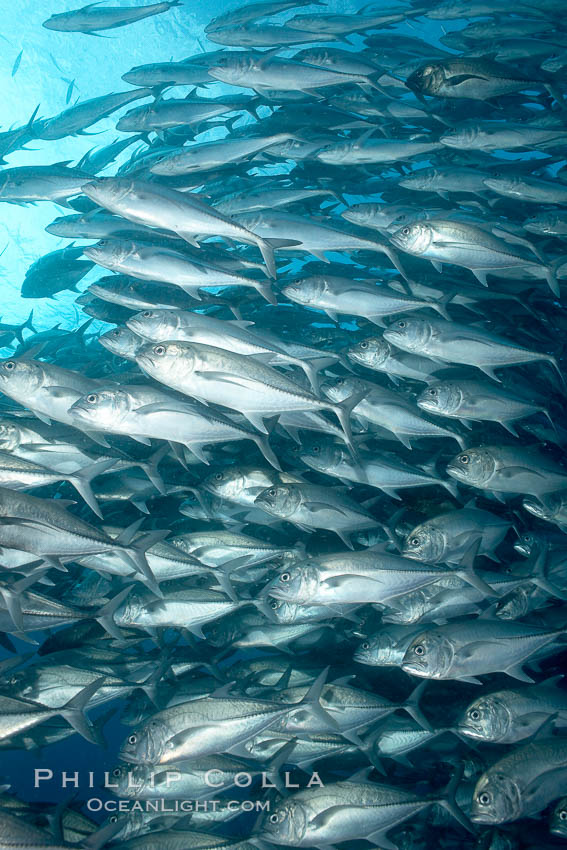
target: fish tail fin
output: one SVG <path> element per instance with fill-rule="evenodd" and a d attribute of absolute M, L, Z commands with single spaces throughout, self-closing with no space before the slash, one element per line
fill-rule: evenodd
<path fill-rule="evenodd" d="M 551 582 L 548 577 L 548 553 L 546 549 L 542 548 L 536 553 L 531 580 L 533 583 L 555 598 L 563 600 L 567 600 L 567 591 L 563 590 Z"/>
<path fill-rule="evenodd" d="M 88 719 L 85 714 L 85 710 L 92 696 L 96 693 L 106 680 L 106 676 L 102 676 L 83 689 L 62 707 L 57 712 L 80 734 L 88 741 L 97 745 L 100 745 L 99 735 L 93 725 Z"/>
<path fill-rule="evenodd" d="M 475 562 L 481 543 L 480 537 L 471 545 L 465 554 L 461 562 L 459 570 L 454 570 L 455 574 L 478 590 L 483 595 L 489 597 L 499 596 L 499 593 L 482 579 L 475 571 Z"/>
<path fill-rule="evenodd" d="M 254 287 L 258 294 L 262 296 L 267 302 L 273 305 L 277 305 L 277 300 L 276 296 L 268 282 L 264 282 L 258 281 Z M 270 276 L 275 277 L 275 274 Z M 267 267 L 268 265 L 267 261 L 266 263 Z M 264 257 L 265 261 L 267 259 Z"/>
<path fill-rule="evenodd" d="M 96 477 L 115 465 L 116 460 L 113 458 L 108 459 L 96 462 L 88 466 L 69 476 L 69 481 L 81 496 L 85 502 L 98 517 L 102 519 L 103 515 L 91 487 L 91 481 Z"/>
<path fill-rule="evenodd" d="M 425 689 L 429 685 L 429 680 L 425 679 L 414 689 L 404 703 L 403 707 L 417 723 L 425 729 L 431 732 L 432 726 L 423 714 L 419 703 Z"/>
<path fill-rule="evenodd" d="M 456 802 L 456 793 L 462 777 L 463 769 L 461 765 L 454 773 L 451 779 L 443 792 L 441 799 L 438 800 L 439 804 L 460 824 L 469 832 L 474 832 L 474 828 L 467 817 L 458 806 Z"/>
<path fill-rule="evenodd" d="M 141 573 L 144 577 L 147 585 L 158 597 L 162 598 L 163 594 L 160 589 L 146 558 L 146 552 L 155 544 L 167 536 L 170 530 L 157 530 L 143 535 L 134 545 L 130 546 L 123 550 L 134 566 L 137 572 Z"/>
<path fill-rule="evenodd" d="M 273 468 L 281 472 L 281 467 L 277 458 L 269 443 L 267 436 L 259 434 L 257 435 L 253 435 L 252 438 L 260 451 L 264 457 Z"/>
<path fill-rule="evenodd" d="M 443 294 L 438 300 L 429 302 L 429 306 L 447 320 L 451 320 L 451 317 L 446 308 L 447 304 L 451 302 L 457 293 L 456 289 Z"/>
<path fill-rule="evenodd" d="M 557 273 L 560 267 L 567 264 L 567 259 L 564 255 L 557 258 L 545 267 L 545 278 L 551 290 L 556 297 L 560 299 L 560 288 L 557 276 Z"/>
<path fill-rule="evenodd" d="M 170 443 L 165 443 L 149 456 L 147 460 L 139 463 L 139 466 L 143 471 L 159 493 L 163 495 L 166 495 L 166 487 L 162 477 L 159 471 L 159 464 L 169 451 Z"/>
<path fill-rule="evenodd" d="M 34 310 L 32 309 L 28 317 L 25 322 L 24 322 L 15 329 L 15 335 L 19 342 L 23 344 L 24 340 L 22 334 L 23 330 L 27 328 L 33 333 L 37 332 L 32 323 L 33 319 Z"/>
<path fill-rule="evenodd" d="M 320 701 L 321 694 L 327 679 L 329 668 L 327 666 L 319 675 L 312 684 L 303 699 L 298 703 L 294 704 L 289 708 L 296 708 L 299 706 L 305 706 L 309 708 L 310 712 L 314 715 L 324 724 L 324 728 L 328 728 L 337 729 L 337 724 L 333 717 L 321 706 Z"/>
<path fill-rule="evenodd" d="M 357 457 L 356 448 L 353 443 L 351 425 L 351 414 L 353 410 L 368 393 L 371 388 L 368 387 L 354 393 L 348 398 L 344 400 L 341 404 L 331 405 L 331 408 L 335 413 L 345 436 L 345 441 L 354 457 Z"/>
<path fill-rule="evenodd" d="M 269 277 L 276 280 L 277 275 L 274 248 L 265 240 L 259 237 L 257 237 L 255 241 L 263 257 Z"/>
<path fill-rule="evenodd" d="M 123 641 L 123 636 L 115 622 L 114 618 L 114 614 L 124 600 L 130 592 L 132 585 L 130 584 L 124 588 L 105 605 L 99 609 L 95 617 L 96 621 L 115 639 L 122 643 Z"/>
<path fill-rule="evenodd" d="M 26 126 L 26 130 L 29 132 L 33 133 L 33 125 L 36 119 L 40 107 L 39 103 L 33 112 Z"/>
<path fill-rule="evenodd" d="M 294 737 L 289 741 L 285 743 L 276 752 L 266 763 L 265 768 L 266 774 L 271 783 L 282 793 L 285 793 L 284 786 L 280 773 L 281 768 L 287 763 L 292 752 L 297 745 L 298 739 Z"/>
<path fill-rule="evenodd" d="M 567 383 L 563 373 L 560 368 L 556 357 L 550 355 L 545 358 L 553 368 L 557 375 L 560 381 L 560 383 L 564 392 L 567 392 Z"/>
<path fill-rule="evenodd" d="M 297 364 L 303 371 L 309 381 L 314 394 L 318 394 L 319 388 L 319 370 L 321 367 L 317 362 L 297 359 Z"/>

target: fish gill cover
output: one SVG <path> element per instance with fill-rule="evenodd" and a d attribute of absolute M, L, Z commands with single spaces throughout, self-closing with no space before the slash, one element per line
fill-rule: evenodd
<path fill-rule="evenodd" d="M 391 4 L 273 0 L 226 6 L 185 2 L 74 4 L 44 0 L 2 2 L 3 116 L 0 179 L 2 294 L 0 335 L 0 850 L 113 847 L 134 850 L 249 850 L 273 847 L 519 850 L 554 847 L 567 837 L 567 690 L 563 683 L 567 621 L 567 484 L 565 406 L 565 280 L 567 276 L 567 30 L 560 0 L 416 0 Z"/>

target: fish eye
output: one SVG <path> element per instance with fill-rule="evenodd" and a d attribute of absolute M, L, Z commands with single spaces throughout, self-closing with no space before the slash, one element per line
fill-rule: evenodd
<path fill-rule="evenodd" d="M 465 465 L 469 463 L 469 456 L 466 454 L 464 454 L 458 457 L 460 463 L 465 464 Z"/>
<path fill-rule="evenodd" d="M 116 815 L 109 817 L 109 823 L 111 823 L 113 824 L 118 822 L 118 818 Z"/>
<path fill-rule="evenodd" d="M 417 546 L 419 543 L 419 538 L 415 537 L 413 537 L 410 541 L 410 545 L 415 546 Z"/>
<path fill-rule="evenodd" d="M 402 229 L 402 235 L 407 236 L 410 234 L 410 228 L 406 226 Z"/>
<path fill-rule="evenodd" d="M 415 645 L 414 652 L 416 655 L 421 656 L 425 653 L 425 647 L 420 644 L 416 646 Z"/>
<path fill-rule="evenodd" d="M 272 609 L 273 610 L 277 610 L 279 606 L 277 600 L 275 600 L 275 599 L 271 601 L 270 606 Z"/>
<path fill-rule="evenodd" d="M 401 329 L 404 329 L 406 326 L 406 321 L 402 320 L 397 322 L 397 326 Z"/>
<path fill-rule="evenodd" d="M 164 355 L 166 350 L 164 346 L 163 345 L 159 345 L 154 347 L 154 353 L 159 356 L 160 356 Z"/>
<path fill-rule="evenodd" d="M 482 793 L 478 795 L 478 801 L 481 805 L 486 806 L 490 804 L 491 800 L 491 795 L 487 792 L 482 792 Z"/>
<path fill-rule="evenodd" d="M 219 481 L 223 480 L 224 474 L 221 472 L 217 472 L 214 477 L 215 479 L 215 480 Z"/>
<path fill-rule="evenodd" d="M 112 773 L 113 776 L 116 777 L 120 776 L 121 772 L 121 769 L 118 767 L 114 769 Z"/>
<path fill-rule="evenodd" d="M 277 814 L 275 813 L 271 815 L 269 819 L 270 823 L 276 824 L 278 822 L 279 818 Z"/>
<path fill-rule="evenodd" d="M 277 495 L 277 491 L 275 488 L 271 488 L 268 492 L 268 496 L 273 497 L 274 497 Z"/>
<path fill-rule="evenodd" d="M 145 318 L 150 318 L 152 315 L 151 311 L 147 310 L 145 311 L 143 311 L 142 316 Z"/>
<path fill-rule="evenodd" d="M 469 712 L 469 716 L 473 721 L 477 721 L 479 720 L 481 715 L 479 710 L 478 709 L 474 709 Z"/>
<path fill-rule="evenodd" d="M 427 393 L 433 397 L 437 396 L 437 389 L 433 388 L 430 388 Z"/>
<path fill-rule="evenodd" d="M 315 454 L 320 452 L 320 447 L 318 446 L 313 446 L 312 450 Z"/>
<path fill-rule="evenodd" d="M 562 810 L 559 814 L 559 819 L 563 821 L 567 820 L 567 812 L 566 810 Z"/>
<path fill-rule="evenodd" d="M 370 648 L 370 644 L 368 641 L 364 641 L 366 642 L 362 643 L 361 648 L 364 650 L 369 650 Z"/>
<path fill-rule="evenodd" d="M 8 360 L 10 361 L 5 362 L 4 366 L 7 371 L 12 371 L 15 367 L 15 362 L 12 360 Z"/>
<path fill-rule="evenodd" d="M 97 394 L 92 393 L 88 395 L 87 395 L 86 399 L 89 404 L 94 404 L 96 403 L 98 398 Z"/>
<path fill-rule="evenodd" d="M 287 573 L 283 573 L 280 577 L 280 580 L 285 583 L 288 582 L 289 582 L 291 577 L 289 572 L 285 572 Z"/>
<path fill-rule="evenodd" d="M 135 734 L 128 736 L 128 742 L 131 746 L 132 745 L 136 744 L 137 740 L 137 736 Z"/>
<path fill-rule="evenodd" d="M 365 341 L 360 343 L 360 348 L 363 349 L 367 349 L 368 347 L 368 342 Z"/>
<path fill-rule="evenodd" d="M 528 543 L 532 540 L 531 539 L 530 535 L 524 535 L 523 538 L 524 542 Z"/>

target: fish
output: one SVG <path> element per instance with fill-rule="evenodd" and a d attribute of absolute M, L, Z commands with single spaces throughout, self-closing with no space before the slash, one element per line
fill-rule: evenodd
<path fill-rule="evenodd" d="M 460 57 L 422 65 L 408 76 L 406 83 L 409 88 L 421 94 L 450 98 L 468 98 L 482 101 L 523 90 L 533 86 L 544 86 L 544 78 L 537 79 L 537 75 L 527 75 L 513 66 L 483 58 L 465 58 Z"/>
<path fill-rule="evenodd" d="M 80 9 L 54 14 L 42 24 L 45 28 L 62 32 L 78 32 L 97 35 L 98 31 L 125 26 L 148 17 L 166 12 L 170 9 L 181 5 L 181 0 L 165 0 L 165 2 L 160 2 L 140 7 L 100 7 L 99 3 L 90 4 Z"/>
<path fill-rule="evenodd" d="M 388 831 L 413 814 L 436 803 L 445 806 L 460 823 L 467 822 L 453 801 L 453 785 L 448 789 L 446 797 L 442 794 L 433 795 L 429 798 L 421 798 L 406 790 L 371 782 L 336 782 L 323 789 L 307 789 L 298 792 L 265 819 L 265 829 L 273 842 L 287 846 L 315 846 L 346 840 L 347 836 L 359 838 L 370 835 L 372 839 L 387 849 L 395 846 L 387 837 Z M 352 821 L 353 810 L 357 815 L 356 821 Z M 333 817 L 325 816 L 331 809 Z"/>
<path fill-rule="evenodd" d="M 347 408 L 320 399 L 271 367 L 252 358 L 200 343 L 170 342 L 144 345 L 137 357 L 137 362 L 145 372 L 170 387 L 199 399 L 229 407 L 237 406 L 249 422 L 262 433 L 268 433 L 265 420 L 286 410 L 310 411 L 327 410 L 334 412 L 348 438 L 350 432 Z M 350 405 L 357 399 L 350 399 Z"/>
<path fill-rule="evenodd" d="M 558 739 L 543 736 L 519 748 L 508 756 L 499 760 L 479 778 L 474 790 L 471 818 L 475 823 L 505 823 L 523 816 L 536 814 L 544 809 L 557 795 L 557 780 L 561 781 L 564 771 L 565 743 Z"/>
<path fill-rule="evenodd" d="M 550 416 L 545 407 L 485 382 L 465 380 L 453 382 L 437 382 L 432 384 L 417 397 L 417 406 L 430 413 L 466 421 L 492 421 L 500 423 L 505 429 L 514 435 L 518 434 L 513 424 L 521 419 L 541 413 Z"/>
<path fill-rule="evenodd" d="M 401 668 L 414 676 L 437 679 L 455 679 L 477 683 L 481 681 L 478 676 L 493 672 L 503 672 L 520 681 L 532 683 L 533 679 L 523 670 L 523 665 L 548 644 L 563 639 L 564 631 L 527 625 L 522 623 L 484 619 L 478 619 L 459 623 L 450 623 L 427 630 L 416 636 L 406 650 Z"/>
<path fill-rule="evenodd" d="M 533 737 L 549 717 L 553 718 L 554 725 L 562 726 L 565 718 L 565 695 L 560 686 L 561 679 L 554 679 L 546 683 L 539 683 L 535 689 L 531 686 L 494 692 L 474 700 L 466 709 L 459 721 L 458 728 L 467 738 L 493 743 L 508 743 L 513 744 Z"/>
<path fill-rule="evenodd" d="M 348 553 L 335 553 L 319 556 L 317 561 L 304 560 L 285 568 L 269 586 L 269 594 L 275 598 L 302 603 L 311 602 L 328 605 L 369 602 L 383 604 L 412 590 L 427 586 L 441 578 L 446 578 L 450 575 L 459 577 L 472 584 L 483 588 L 482 592 L 490 594 L 490 588 L 475 576 L 467 565 L 462 571 L 431 565 L 417 564 L 409 559 L 381 551 L 373 551 L 372 547 L 365 550 Z"/>
<path fill-rule="evenodd" d="M 421 561 L 428 561 L 434 563 L 459 563 L 475 543 L 479 541 L 478 555 L 484 554 L 497 560 L 495 550 L 503 540 L 511 525 L 504 519 L 474 507 L 466 507 L 446 514 L 441 514 L 416 526 L 407 534 L 402 549 L 402 556 Z"/>
<path fill-rule="evenodd" d="M 11 75 L 13 78 L 19 69 L 24 50 L 22 49 L 16 58 L 16 59 L 13 66 Z"/>
<path fill-rule="evenodd" d="M 443 320 L 407 318 L 393 323 L 384 331 L 384 339 L 405 351 L 427 356 L 450 363 L 465 364 L 475 366 L 491 378 L 499 381 L 493 370 L 520 363 L 539 362 L 547 362 L 555 369 L 562 381 L 561 372 L 554 357 L 545 353 L 528 350 L 482 328 L 477 328 Z"/>
<path fill-rule="evenodd" d="M 137 223 L 155 226 L 157 220 L 158 225 L 175 232 L 191 244 L 197 245 L 196 234 L 203 233 L 255 242 L 263 253 L 269 275 L 275 278 L 275 263 L 271 247 L 263 240 L 202 203 L 188 198 L 173 190 L 161 189 L 157 191 L 150 187 L 126 181 L 126 185 L 120 181 L 114 182 L 111 178 L 107 178 L 111 183 L 98 181 L 84 186 L 85 191 L 90 198 L 101 203 L 112 212 L 125 213 L 127 217 Z M 179 212 L 184 206 L 185 216 Z"/>
<path fill-rule="evenodd" d="M 450 461 L 446 469 L 450 476 L 461 482 L 497 493 L 527 493 L 539 498 L 562 487 L 567 481 L 567 471 L 563 473 L 560 467 L 538 451 L 506 446 L 492 446 L 487 445 L 480 447 L 471 447 Z"/>
<path fill-rule="evenodd" d="M 545 278 L 554 295 L 559 296 L 559 285 L 557 281 L 555 264 L 544 264 L 525 241 L 502 230 L 490 232 L 475 224 L 436 219 L 429 223 L 417 223 L 401 228 L 390 237 L 394 246 L 415 256 L 430 260 L 438 269 L 444 264 L 454 264 L 469 268 L 482 285 L 487 285 L 487 273 L 498 275 L 504 269 L 533 269 L 536 275 Z M 492 178 L 483 179 L 484 185 L 490 188 Z"/>
<path fill-rule="evenodd" d="M 57 140 L 76 134 L 82 134 L 84 130 L 101 120 L 132 101 L 150 96 L 152 92 L 148 89 L 140 89 L 136 91 L 129 91 L 106 95 L 98 98 L 93 98 L 73 105 L 58 115 L 51 118 L 42 120 L 40 129 L 36 137 L 45 140 Z"/>
<path fill-rule="evenodd" d="M 199 459 L 208 463 L 201 446 L 226 439 L 249 439 L 256 444 L 264 456 L 276 469 L 280 466 L 265 437 L 238 427 L 230 419 L 212 413 L 205 405 L 181 403 L 174 397 L 148 387 L 130 385 L 127 389 L 102 389 L 79 398 L 69 409 L 70 416 L 89 428 L 116 433 L 120 433 L 148 442 L 151 437 L 157 437 L 187 446 Z M 128 358 L 136 362 L 137 350 Z"/>
<path fill-rule="evenodd" d="M 23 204 L 39 201 L 53 201 L 63 206 L 68 206 L 67 198 L 80 194 L 81 186 L 89 175 L 84 171 L 78 168 L 70 167 L 68 161 L 48 165 L 28 166 L 20 166 L 3 170 L 0 175 L 0 201 L 8 203 Z"/>
<path fill-rule="evenodd" d="M 282 293 L 296 303 L 325 311 L 334 321 L 338 321 L 338 314 L 361 316 L 375 324 L 384 327 L 384 317 L 430 307 L 445 315 L 445 308 L 435 302 L 421 301 L 394 291 L 385 285 L 377 286 L 362 281 L 358 282 L 351 279 L 327 276 L 302 279 L 283 288 Z"/>

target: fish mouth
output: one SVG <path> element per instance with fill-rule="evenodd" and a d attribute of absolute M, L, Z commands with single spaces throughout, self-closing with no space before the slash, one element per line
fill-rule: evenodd
<path fill-rule="evenodd" d="M 290 286 L 282 287 L 281 294 L 293 301 L 297 302 L 301 304 L 308 304 L 308 300 L 301 297 L 301 291 L 299 287 Z"/>
<path fill-rule="evenodd" d="M 500 822 L 496 815 L 494 815 L 488 812 L 476 811 L 473 810 L 471 813 L 470 818 L 474 823 L 489 824 L 499 824 Z"/>
<path fill-rule="evenodd" d="M 459 725 L 458 730 L 468 738 L 472 738 L 479 741 L 484 741 L 485 739 L 483 735 L 474 727 L 465 723 Z"/>
<path fill-rule="evenodd" d="M 403 661 L 401 666 L 404 671 L 413 675 L 425 678 L 430 678 L 428 675 L 426 665 L 418 660 L 413 658 L 407 661 Z"/>
<path fill-rule="evenodd" d="M 126 321 L 126 327 L 133 332 L 140 336 L 144 336 L 142 332 L 142 327 L 141 323 L 139 323 L 132 317 Z M 88 290 L 93 291 L 92 285 Z"/>
<path fill-rule="evenodd" d="M 81 186 L 81 192 L 92 200 L 97 200 L 99 186 L 97 185 L 96 181 L 90 181 Z"/>
<path fill-rule="evenodd" d="M 287 593 L 285 588 L 272 587 L 274 588 L 270 588 L 270 596 L 276 599 L 284 601 L 293 602 L 294 600 L 293 596 Z"/>
<path fill-rule="evenodd" d="M 133 752 L 129 752 L 128 750 L 120 750 L 118 754 L 118 758 L 122 761 L 128 762 L 132 764 L 139 765 L 146 764 L 143 760 Z"/>
<path fill-rule="evenodd" d="M 82 402 L 78 401 L 69 408 L 68 412 L 73 418 L 83 419 L 87 418 L 87 409 Z"/>
<path fill-rule="evenodd" d="M 111 343 L 110 340 L 99 337 L 98 342 L 106 349 L 112 353 L 117 353 L 117 349 L 113 348 Z"/>
<path fill-rule="evenodd" d="M 141 368 L 146 370 L 152 368 L 154 365 L 154 360 L 150 355 L 146 354 L 140 354 L 136 356 L 136 360 L 138 364 Z"/>
<path fill-rule="evenodd" d="M 434 412 L 438 412 L 439 408 L 434 404 L 430 404 L 429 400 L 423 399 L 425 400 L 417 399 L 417 406 L 422 409 L 427 411 Z"/>
<path fill-rule="evenodd" d="M 95 283 L 88 285 L 88 292 L 96 296 L 106 299 L 110 291 L 103 287 L 99 286 Z"/>
<path fill-rule="evenodd" d="M 395 342 L 396 340 L 400 340 L 404 338 L 403 334 L 393 328 L 387 328 L 383 334 L 383 338 L 388 342 Z M 394 239 L 391 240 L 394 241 Z"/>
<path fill-rule="evenodd" d="M 322 469 L 324 468 L 322 464 L 317 465 L 317 458 L 309 455 L 301 455 L 299 459 L 306 464 L 314 469 Z"/>
<path fill-rule="evenodd" d="M 403 250 L 404 248 L 404 240 L 395 234 L 394 234 L 390 236 L 390 241 L 394 246 L 399 248 Z"/>
<path fill-rule="evenodd" d="M 459 466 L 448 463 L 446 470 L 447 474 L 456 479 L 464 483 L 470 483 L 468 477 Z"/>
<path fill-rule="evenodd" d="M 498 180 L 491 178 L 485 178 L 482 182 L 486 187 L 494 190 L 498 190 L 503 185 Z"/>
<path fill-rule="evenodd" d="M 96 247 L 98 246 L 88 246 L 83 249 L 83 256 L 95 262 L 97 261 L 97 257 L 102 259 L 103 253 Z"/>

